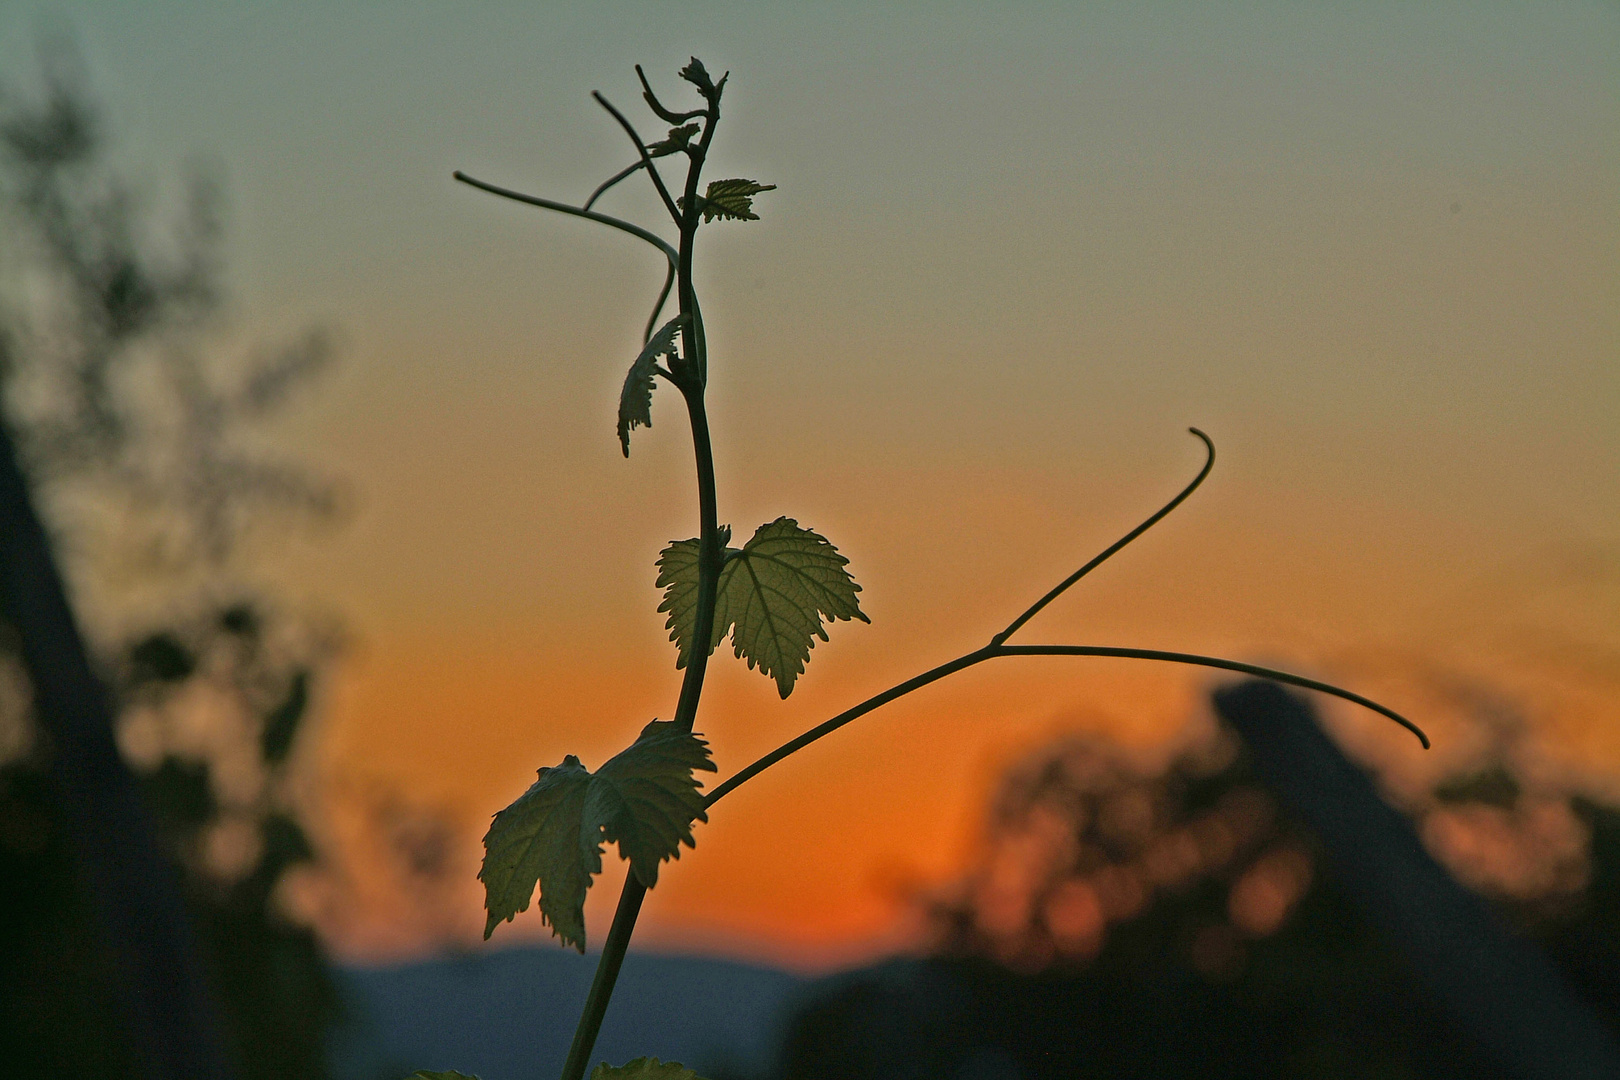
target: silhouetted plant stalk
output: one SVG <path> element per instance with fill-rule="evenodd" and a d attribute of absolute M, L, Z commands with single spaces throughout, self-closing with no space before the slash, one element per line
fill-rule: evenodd
<path fill-rule="evenodd" d="M 865 617 L 844 559 L 826 539 L 786 517 L 761 527 L 742 549 L 729 547 L 731 529 L 720 524 L 705 395 L 708 364 L 702 314 L 691 275 L 699 226 L 717 219 L 753 220 L 752 196 L 775 187 L 741 179 L 712 181 L 700 195 L 699 184 L 716 128 L 727 76 L 713 81 L 696 57 L 679 74 L 699 91 L 702 107 L 678 112 L 662 103 L 637 65 L 644 98 L 654 115 L 673 126 L 665 139 L 650 144 L 602 94 L 592 94 L 630 139 L 638 159 L 602 183 L 580 207 L 536 197 L 455 173 L 455 179 L 504 198 L 596 222 L 640 239 L 660 252 L 667 264 L 666 279 L 645 325 L 642 354 L 633 362 L 620 398 L 619 437 L 627 457 L 632 429 L 651 425 L 650 402 L 656 379 L 673 385 L 686 403 L 695 456 L 700 535 L 667 547 L 658 561 L 665 613 L 685 671 L 673 721 L 650 723 L 635 743 L 592 775 L 573 755 L 541 774 L 529 791 L 496 817 L 485 840 L 486 934 L 527 907 L 538 884 L 542 917 L 559 937 L 584 951 L 583 899 L 591 877 L 601 869 L 601 841 L 617 842 L 631 865 L 564 1068 L 562 1080 L 582 1080 L 648 887 L 655 885 L 658 864 L 692 843 L 690 825 L 726 794 L 802 748 L 887 703 L 990 659 L 1043 656 L 1136 658 L 1234 671 L 1337 696 L 1383 714 L 1414 733 L 1426 749 L 1430 741 L 1414 723 L 1377 702 L 1328 683 L 1261 666 L 1198 654 L 1109 646 L 1007 644 L 1010 638 L 1051 602 L 1178 507 L 1207 478 L 1216 457 L 1212 440 L 1194 427 L 1207 455 L 1196 477 L 1163 507 L 1033 603 L 985 645 L 897 684 L 801 734 L 735 774 L 701 798 L 693 770 L 713 768 L 705 742 L 692 733 L 710 654 L 729 632 L 737 655 L 775 679 L 784 699 L 803 669 L 816 636 L 826 641 L 825 622 Z M 592 208 L 616 184 L 644 171 L 679 234 L 676 245 L 642 227 Z M 687 165 L 680 196 L 673 196 L 657 161 L 683 155 Z M 621 1069 L 600 1068 L 594 1077 L 651 1076 L 661 1067 L 641 1059 Z M 679 312 L 660 329 L 659 319 L 673 290 Z"/>

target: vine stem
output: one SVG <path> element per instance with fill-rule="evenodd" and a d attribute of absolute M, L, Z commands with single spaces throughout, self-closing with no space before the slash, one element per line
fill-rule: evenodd
<path fill-rule="evenodd" d="M 718 518 L 713 456 L 704 398 L 707 379 L 707 352 L 701 314 L 691 276 L 694 243 L 699 221 L 696 188 L 719 117 L 720 79 L 702 110 L 676 115 L 659 103 L 638 66 L 647 101 L 661 118 L 678 122 L 702 116 L 706 121 L 698 144 L 687 148 L 689 166 L 682 201 L 672 199 L 643 142 L 624 116 L 600 95 L 594 95 L 635 143 L 641 160 L 600 186 L 583 208 L 513 191 L 455 172 L 458 181 L 502 197 L 607 225 L 651 244 L 664 254 L 670 267 L 643 339 L 647 339 L 674 284 L 680 313 L 688 318 L 680 362 L 658 372 L 678 386 L 687 404 L 693 438 L 701 525 L 696 626 L 674 718 L 688 733 L 694 725 L 711 649 L 700 647 L 712 639 L 719 571 L 725 558 Z M 1189 429 L 1205 446 L 1206 460 L 1196 477 L 1160 509 L 1045 594 L 983 646 L 904 681 L 817 725 L 734 774 L 705 797 L 705 809 L 781 760 L 869 712 L 960 671 L 992 659 L 1043 656 L 1100 657 L 1145 659 L 1234 671 L 1337 696 L 1380 713 L 1411 731 L 1427 750 L 1431 741 L 1413 722 L 1375 701 L 1325 682 L 1261 666 L 1205 655 L 1138 648 L 1068 645 L 1007 645 L 1007 640 L 1059 596 L 1178 507 L 1209 476 L 1216 455 L 1212 440 L 1198 428 Z M 627 876 L 563 1070 L 562 1080 L 583 1080 L 647 891 L 632 867 Z M 679 249 L 644 228 L 589 209 L 601 192 L 643 168 L 680 230 Z"/>
<path fill-rule="evenodd" d="M 718 519 L 717 493 L 712 447 L 704 397 L 707 379 L 706 342 L 691 273 L 695 236 L 699 221 L 695 192 L 719 116 L 718 88 L 702 114 L 707 118 L 698 145 L 690 150 L 684 214 L 675 206 L 630 124 L 598 94 L 596 99 L 615 117 L 641 150 L 648 174 L 681 230 L 678 253 L 659 240 L 659 245 L 669 258 L 680 314 L 689 317 L 682 335 L 683 362 L 670 373 L 686 401 L 693 442 L 699 501 L 700 532 L 699 583 L 694 642 L 707 642 L 712 638 L 718 580 L 724 549 Z M 583 1080 L 647 891 L 632 868 L 628 873 L 562 1073 L 562 1080 Z M 673 721 L 689 732 L 694 726 L 711 650 L 695 647 L 689 656 Z M 595 216 L 526 196 L 521 200 L 583 216 Z M 652 320 L 667 298 L 671 278 L 667 278 Z M 630 225 L 637 236 L 646 232 Z"/>
<path fill-rule="evenodd" d="M 577 1025 L 562 1075 L 565 1080 L 582 1080 L 587 1067 L 646 893 L 646 888 L 631 870 L 627 875 L 609 933 L 604 945 L 580 1019 Z"/>

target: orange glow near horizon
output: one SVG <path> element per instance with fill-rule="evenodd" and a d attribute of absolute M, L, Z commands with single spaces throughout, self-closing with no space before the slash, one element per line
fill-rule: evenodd
<path fill-rule="evenodd" d="M 639 947 L 732 955 L 818 972 L 917 944 L 914 901 L 951 884 L 966 866 L 1001 767 L 1033 746 L 1068 732 L 1091 732 L 1154 759 L 1207 721 L 1202 695 L 1217 673 L 1133 661 L 1028 659 L 1000 661 L 965 672 L 863 718 L 768 772 L 720 803 L 646 904 Z M 486 631 L 385 640 L 349 659 L 333 701 L 321 775 L 331 818 L 352 830 L 339 849 L 376 843 L 354 793 L 380 790 L 452 821 L 458 838 L 456 882 L 433 923 L 391 891 L 398 882 L 375 862 L 356 864 L 359 906 L 325 927 L 341 952 L 370 962 L 410 954 L 434 942 L 476 942 L 481 926 L 477 839 L 493 813 L 532 783 L 535 768 L 574 751 L 592 768 L 614 753 L 640 724 L 667 711 L 679 683 L 667 645 L 610 660 L 585 645 L 499 640 Z M 1454 627 L 1446 648 L 1396 645 L 1368 652 L 1364 637 L 1317 641 L 1288 657 L 1263 650 L 1237 653 L 1343 681 L 1408 711 L 1428 727 L 1439 748 L 1424 755 L 1408 735 L 1372 713 L 1328 702 L 1324 708 L 1354 753 L 1382 768 L 1395 790 L 1411 790 L 1477 751 L 1482 734 L 1451 687 L 1468 684 L 1511 695 L 1526 709 L 1532 737 L 1564 748 L 1561 768 L 1599 777 L 1620 772 L 1620 735 L 1612 694 L 1531 654 L 1505 655 Z M 720 771 L 707 786 L 813 723 L 945 656 L 920 657 L 930 633 L 888 651 L 867 642 L 821 645 L 792 699 L 779 703 L 771 684 L 720 650 L 713 667 L 698 730 L 710 740 Z M 610 847 L 607 871 L 591 891 L 586 914 L 592 943 L 600 943 L 622 880 L 623 867 Z M 533 909 L 497 930 L 493 944 L 550 938 Z M 1033 624 L 1030 640 L 1076 640 L 1072 616 L 1057 634 Z M 1617 591 L 1614 576 L 1591 599 L 1599 631 L 1603 607 Z M 1175 646 L 1161 627 L 1151 644 Z M 1574 624 L 1577 603 L 1558 608 Z"/>
<path fill-rule="evenodd" d="M 1001 759 L 1041 738 L 1079 727 L 1149 746 L 1172 733 L 1193 704 L 1184 679 L 1122 669 L 1076 676 L 1016 661 L 969 673 L 877 712 L 763 775 L 715 807 L 693 850 L 671 866 L 647 904 L 642 945 L 687 951 L 706 949 L 820 970 L 905 943 L 904 912 L 908 890 L 944 886 L 962 864 Z M 491 814 L 533 782 L 535 761 L 552 764 L 574 751 L 593 767 L 615 752 L 642 714 L 604 723 L 602 703 L 654 698 L 671 680 L 655 668 L 602 670 L 519 649 L 481 651 L 451 642 L 417 641 L 357 658 L 332 707 L 339 726 L 328 734 L 323 782 L 336 811 L 391 784 L 402 801 L 440 812 L 456 824 L 462 841 L 463 919 L 430 929 L 465 940 L 481 930 L 473 844 Z M 764 680 L 737 665 L 739 672 L 717 672 L 700 725 L 725 775 L 795 733 L 805 721 L 756 720 Z M 376 909 L 345 928 L 331 928 L 334 941 L 352 955 L 376 959 L 422 947 L 390 923 L 399 898 L 371 896 Z M 588 914 L 593 944 L 600 942 L 623 876 L 614 855 L 608 872 L 592 889 Z M 495 944 L 546 934 L 533 910 L 497 931 Z M 857 686 L 870 670 L 813 695 L 821 712 L 839 691 L 850 701 L 882 686 Z M 1078 707 L 1054 714 L 1053 701 L 1110 701 L 1108 710 Z M 387 886 L 386 875 L 361 868 L 364 892 Z"/>

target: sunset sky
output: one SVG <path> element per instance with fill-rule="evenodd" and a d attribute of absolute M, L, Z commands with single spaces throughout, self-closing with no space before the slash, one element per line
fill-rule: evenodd
<path fill-rule="evenodd" d="M 1024 630 L 1024 640 L 1212 651 L 1346 680 L 1432 728 L 1439 767 L 1477 744 L 1442 687 L 1482 679 L 1517 703 L 1552 763 L 1620 777 L 1620 9 L 1605 3 L 1060 4 L 312 3 L 97 2 L 0 4 L 0 68 L 8 93 L 37 89 L 37 36 L 74 31 L 123 163 L 163 207 L 188 161 L 215 166 L 229 190 L 233 349 L 329 324 L 342 342 L 341 366 L 269 435 L 276 446 L 348 485 L 354 510 L 342 528 L 263 553 L 262 570 L 291 597 L 343 620 L 350 642 L 329 688 L 309 766 L 327 806 L 379 790 L 450 815 L 466 833 L 465 925 L 478 929 L 477 840 L 490 816 L 570 751 L 594 768 L 673 707 L 679 683 L 653 584 L 658 549 L 697 531 L 689 439 L 677 396 L 663 389 L 626 462 L 613 432 L 618 388 L 663 272 L 656 255 L 626 237 L 458 186 L 451 171 L 576 203 L 631 158 L 623 136 L 587 95 L 599 89 L 655 136 L 633 76 L 638 61 L 670 99 L 689 54 L 731 75 L 710 173 L 779 185 L 756 200 L 761 222 L 715 224 L 699 236 L 722 518 L 743 535 L 783 513 L 827 535 L 848 557 L 872 625 L 837 624 L 789 701 L 722 649 L 699 718 L 723 775 L 852 702 L 985 641 L 1042 592 L 1174 494 L 1203 460 L 1189 424 L 1209 432 L 1221 453 L 1213 477 L 1188 505 Z M 1082 727 L 1147 749 L 1197 721 L 1206 674 L 1128 661 L 1003 660 L 930 688 L 819 744 L 727 798 L 647 903 L 642 941 L 825 967 L 903 940 L 901 893 L 947 882 L 962 863 L 998 765 L 1045 736 Z M 419 945 L 377 898 L 339 944 L 367 956 Z M 1333 711 L 1358 751 L 1392 762 L 1422 751 L 1374 714 Z M 591 894 L 590 937 L 600 941 L 622 872 L 617 858 Z M 604 208 L 655 225 L 655 203 L 630 183 Z M 533 911 L 495 940 L 546 933 Z"/>

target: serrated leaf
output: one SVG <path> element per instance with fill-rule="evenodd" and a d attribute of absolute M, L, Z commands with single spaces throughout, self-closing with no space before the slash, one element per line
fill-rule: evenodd
<path fill-rule="evenodd" d="M 679 858 L 679 844 L 696 847 L 690 826 L 693 820 L 707 820 L 695 770 L 716 771 L 705 741 L 670 721 L 653 721 L 643 729 L 635 744 L 605 763 L 592 780 L 586 813 L 587 821 L 601 820 L 604 840 L 618 844 L 621 856 L 629 860 L 638 879 L 648 888 L 656 887 L 659 865 L 664 859 Z"/>
<path fill-rule="evenodd" d="M 661 1062 L 655 1057 L 641 1057 L 619 1067 L 609 1066 L 606 1062 L 600 1063 L 590 1074 L 589 1080 L 703 1080 L 696 1073 L 676 1062 Z"/>
<path fill-rule="evenodd" d="M 789 696 L 797 676 L 803 672 L 816 636 L 828 641 L 822 618 L 870 621 L 860 610 L 856 594 L 861 589 L 845 569 L 848 560 L 825 538 L 785 517 L 760 527 L 738 555 L 722 569 L 715 621 L 717 627 L 730 628 L 736 655 L 776 680 L 781 698 Z"/>
<path fill-rule="evenodd" d="M 677 349 L 676 338 L 686 320 L 686 316 L 680 315 L 663 325 L 647 342 L 629 369 L 621 390 L 617 429 L 624 456 L 629 457 L 630 433 L 636 426 L 651 426 L 650 406 L 655 383 L 655 365 L 661 356 L 674 355 Z"/>
<path fill-rule="evenodd" d="M 660 862 L 679 856 L 679 845 L 696 846 L 690 827 L 693 820 L 707 821 L 694 770 L 715 771 L 705 741 L 671 722 L 654 721 L 645 727 L 635 742 L 592 774 L 571 754 L 560 766 L 540 770 L 539 780 L 509 807 L 497 814 L 484 840 L 486 853 L 479 877 L 486 884 L 486 940 L 500 922 L 526 910 L 537 885 L 542 916 L 561 940 L 584 952 L 583 904 L 592 877 L 602 870 L 601 843 L 615 843 L 643 886 L 655 887 Z"/>
<path fill-rule="evenodd" d="M 591 876 L 601 870 L 600 845 L 584 828 L 584 809 L 591 775 L 576 756 L 569 754 L 559 766 L 539 770 L 539 779 L 513 803 L 496 815 L 484 839 L 486 854 L 478 877 L 486 885 L 486 941 L 500 921 L 509 921 L 527 908 L 538 883 L 542 918 L 564 942 L 584 951 L 583 904 Z"/>
<path fill-rule="evenodd" d="M 669 129 L 667 138 L 647 147 L 649 155 L 655 157 L 671 154 L 688 147 L 691 139 L 700 130 L 696 123 L 688 123 Z"/>
<path fill-rule="evenodd" d="M 657 564 L 659 571 L 655 586 L 664 590 L 664 597 L 657 610 L 669 613 L 665 628 L 671 631 L 670 640 L 676 642 L 679 650 L 676 668 L 684 668 L 689 660 L 691 639 L 695 636 L 699 580 L 700 540 L 694 539 L 672 542 L 660 555 Z M 710 654 L 724 637 L 724 631 L 716 624 L 709 647 Z M 721 526 L 721 548 L 726 549 L 731 537 L 730 526 Z"/>
<path fill-rule="evenodd" d="M 736 655 L 776 680 L 781 697 L 787 697 L 805 666 L 815 639 L 828 640 L 823 621 L 869 619 L 860 610 L 856 594 L 861 590 L 846 570 L 847 561 L 827 539 L 785 517 L 761 527 L 740 551 L 731 550 L 719 576 L 713 634 L 708 647 L 711 653 L 730 632 Z M 658 585 L 666 590 L 658 611 L 668 612 L 666 627 L 679 648 L 678 667 L 684 667 L 690 658 L 696 627 L 699 573 L 698 540 L 686 540 L 671 545 L 660 555 Z"/>
<path fill-rule="evenodd" d="M 705 222 L 720 218 L 739 220 L 758 220 L 758 215 L 752 211 L 752 197 L 758 193 L 777 189 L 775 184 L 766 185 L 745 179 L 727 179 L 710 182 L 699 206 Z"/>

